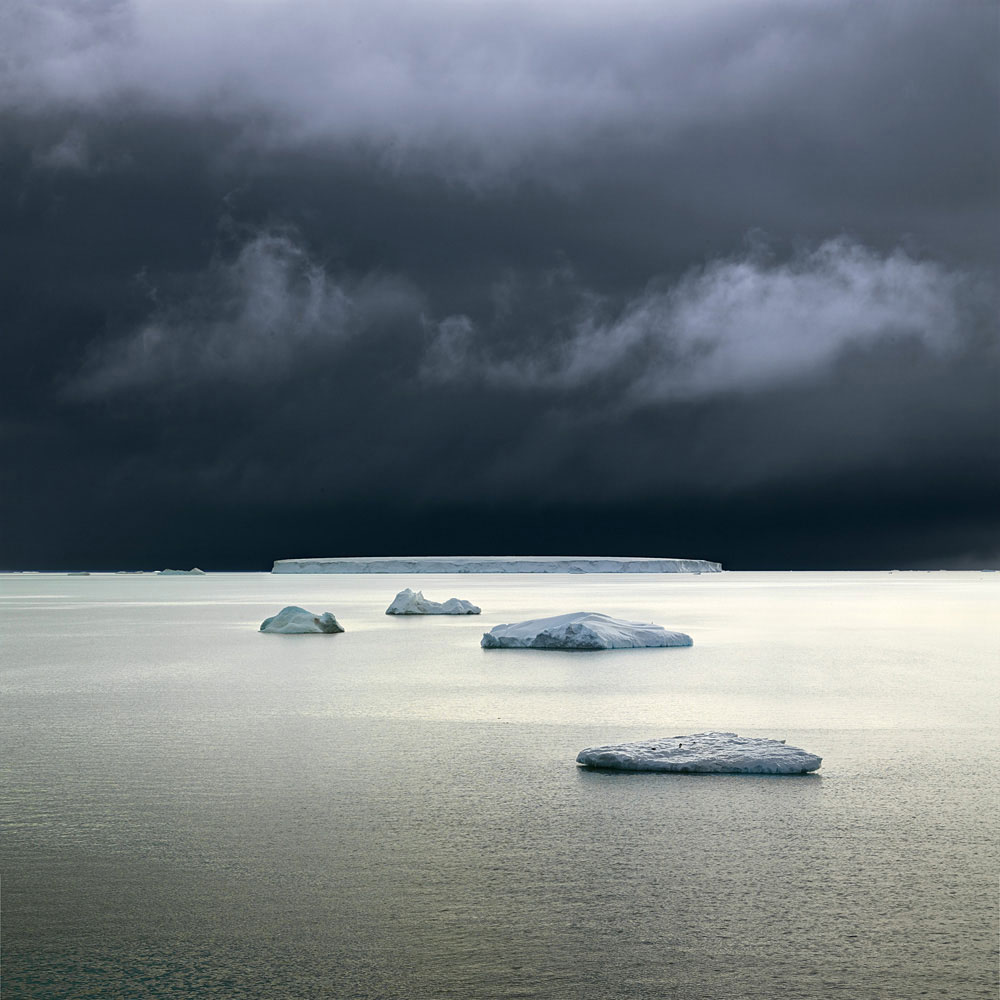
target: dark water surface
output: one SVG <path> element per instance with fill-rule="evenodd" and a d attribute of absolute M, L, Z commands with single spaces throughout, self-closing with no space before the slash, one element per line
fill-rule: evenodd
<path fill-rule="evenodd" d="M 304 577 L 222 574 L 201 578 L 0 576 L 3 997 L 546 998 L 994 998 L 997 987 L 996 753 L 999 577 L 979 573 L 729 574 L 714 576 L 550 576 Z M 807 777 L 632 775 L 582 771 L 573 758 L 586 745 L 708 730 L 783 738 L 825 758 L 821 772 Z M 664 623 L 694 635 L 694 648 L 580 653 L 480 650 L 478 638 L 492 624 L 577 609 Z M 348 631 L 338 636 L 263 636 L 255 627 L 287 602 L 335 612 Z M 480 618 L 388 618 L 381 612 L 407 584 L 435 599 L 465 597 L 484 607 Z"/>

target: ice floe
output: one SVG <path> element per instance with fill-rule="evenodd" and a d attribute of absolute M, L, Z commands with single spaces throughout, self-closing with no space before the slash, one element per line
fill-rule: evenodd
<path fill-rule="evenodd" d="M 398 593 L 386 611 L 386 615 L 461 615 L 480 614 L 481 609 L 469 601 L 457 598 L 451 598 L 444 602 L 437 602 L 427 599 L 422 592 L 406 588 Z"/>
<path fill-rule="evenodd" d="M 586 748 L 577 755 L 577 763 L 589 767 L 636 771 L 650 771 L 684 773 L 787 774 L 802 774 L 818 770 L 823 759 L 798 748 L 787 746 L 784 741 L 764 738 L 743 737 L 727 732 L 707 732 L 690 735 L 667 737 L 639 742 Z"/>
<path fill-rule="evenodd" d="M 683 633 L 669 630 L 660 625 L 628 621 L 593 612 L 576 612 L 556 616 L 496 626 L 483 636 L 481 644 L 485 648 L 513 648 L 591 650 L 644 647 L 689 646 L 693 644 L 691 637 Z"/>
<path fill-rule="evenodd" d="M 156 575 L 175 576 L 195 576 L 206 575 L 205 571 L 195 567 L 189 570 L 185 570 L 165 569 L 158 571 Z"/>
<path fill-rule="evenodd" d="M 317 615 L 298 606 L 287 606 L 276 615 L 265 619 L 260 626 L 260 632 L 284 634 L 299 634 L 320 633 L 335 634 L 345 631 L 332 613 L 328 612 Z"/>

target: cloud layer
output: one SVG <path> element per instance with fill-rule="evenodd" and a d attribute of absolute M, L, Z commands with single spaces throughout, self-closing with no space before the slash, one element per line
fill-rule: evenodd
<path fill-rule="evenodd" d="M 349 350 L 351 340 L 391 328 L 423 344 L 416 374 L 428 383 L 488 384 L 500 388 L 562 392 L 612 386 L 612 404 L 631 406 L 691 400 L 723 393 L 754 393 L 823 373 L 849 352 L 863 359 L 866 352 L 908 341 L 938 357 L 961 350 L 989 305 L 985 289 L 971 278 L 930 261 L 917 261 L 900 249 L 884 256 L 841 236 L 783 261 L 774 260 L 762 243 L 743 256 L 711 262 L 670 283 L 659 277 L 616 311 L 607 299 L 579 285 L 570 267 L 538 276 L 528 291 L 511 280 L 494 282 L 494 322 L 480 327 L 467 315 L 452 315 L 436 323 L 427 315 L 424 295 L 407 279 L 373 273 L 360 278 L 333 274 L 316 262 L 290 233 L 264 232 L 247 239 L 231 259 L 215 258 L 204 272 L 189 278 L 176 301 L 161 302 L 135 330 L 93 352 L 72 384 L 71 394 L 87 398 L 134 388 L 178 389 L 216 380 L 256 385 L 286 379 L 295 366 L 335 363 L 338 351 Z M 519 330 L 516 337 L 503 335 L 518 296 L 557 281 L 572 309 L 562 324 L 547 316 L 544 330 Z"/>

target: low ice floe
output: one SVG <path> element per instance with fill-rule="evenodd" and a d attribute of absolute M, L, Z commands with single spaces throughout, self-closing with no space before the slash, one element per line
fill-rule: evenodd
<path fill-rule="evenodd" d="M 764 738 L 743 737 L 727 732 L 707 732 L 636 742 L 586 748 L 577 755 L 577 763 L 587 767 L 635 771 L 651 771 L 681 773 L 783 774 L 803 774 L 817 770 L 823 759 L 796 747 L 787 746 L 784 741 Z"/>

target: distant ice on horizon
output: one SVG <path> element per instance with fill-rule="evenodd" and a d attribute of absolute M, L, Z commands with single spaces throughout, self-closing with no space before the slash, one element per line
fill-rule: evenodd
<path fill-rule="evenodd" d="M 197 576 L 206 575 L 205 571 L 195 567 L 189 570 L 185 570 L 165 569 L 158 571 L 156 575 L 173 576 Z"/>
<path fill-rule="evenodd" d="M 420 590 L 415 592 L 411 588 L 406 588 L 397 594 L 385 613 L 389 615 L 460 615 L 481 614 L 481 609 L 467 600 L 456 598 L 451 598 L 444 602 L 437 602 L 427 599 Z"/>
<path fill-rule="evenodd" d="M 484 635 L 481 641 L 482 648 L 514 648 L 582 650 L 598 650 L 645 647 L 692 646 L 694 641 L 688 634 L 667 630 L 661 625 L 628 621 L 593 612 L 575 612 L 556 616 L 496 626 Z"/>
<path fill-rule="evenodd" d="M 690 735 L 667 737 L 645 741 L 587 748 L 578 753 L 577 763 L 587 767 L 635 771 L 649 771 L 679 773 L 791 774 L 802 774 L 818 770 L 823 759 L 796 747 L 787 746 L 783 740 L 743 737 L 727 732 L 707 732 Z"/>
<path fill-rule="evenodd" d="M 722 571 L 721 564 L 704 560 L 649 557 L 554 556 L 382 556 L 376 557 L 325 557 L 275 560 L 272 573 L 382 573 L 391 574 L 431 573 L 717 573 Z"/>

